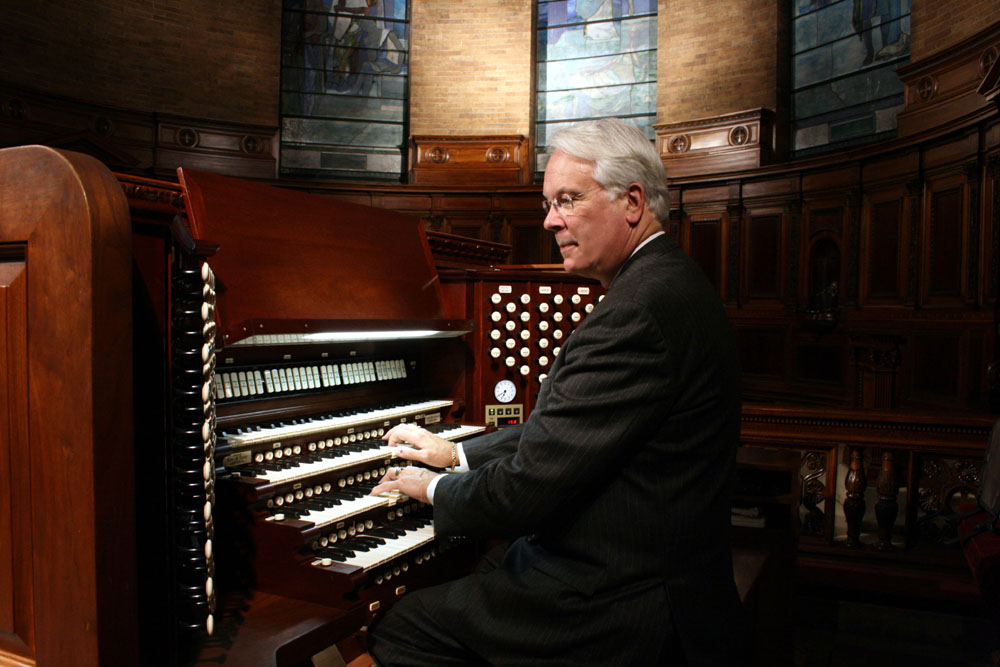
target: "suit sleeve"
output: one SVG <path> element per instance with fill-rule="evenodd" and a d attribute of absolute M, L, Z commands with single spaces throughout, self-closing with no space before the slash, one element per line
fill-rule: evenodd
<path fill-rule="evenodd" d="M 631 301 L 620 301 L 612 307 L 596 309 L 564 345 L 562 363 L 555 367 L 529 420 L 523 426 L 517 446 L 504 455 L 489 460 L 467 473 L 442 479 L 435 492 L 435 531 L 444 535 L 528 534 L 603 485 L 624 463 L 625 458 L 649 438 L 672 403 L 676 382 L 671 378 L 669 356 L 664 333 L 645 307 Z"/>
<path fill-rule="evenodd" d="M 512 454 L 516 450 L 521 432 L 523 428 L 523 423 L 463 441 L 462 447 L 470 468 L 474 469 L 483 465 L 490 460 Z"/>

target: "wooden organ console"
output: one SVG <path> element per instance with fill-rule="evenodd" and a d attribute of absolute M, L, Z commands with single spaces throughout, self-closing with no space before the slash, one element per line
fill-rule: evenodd
<path fill-rule="evenodd" d="M 470 338 L 475 354 L 474 381 L 470 411 L 488 425 L 500 428 L 522 422 L 533 408 L 541 384 L 564 341 L 603 297 L 604 291 L 599 283 L 572 276 L 561 271 L 560 266 L 507 266 L 499 270 L 475 272 L 461 276 L 443 275 L 446 287 L 457 285 L 467 290 L 476 327 Z"/>
<path fill-rule="evenodd" d="M 477 546 L 435 540 L 428 510 L 404 497 L 372 497 L 367 492 L 395 461 L 380 437 L 397 422 L 418 423 L 456 440 L 527 418 L 556 349 L 599 297 L 600 287 L 545 267 L 437 269 L 420 220 L 379 209 L 206 173 L 179 171 L 180 184 L 112 174 L 90 157 L 37 146 L 0 151 L 2 234 L 0 238 L 0 354 L 4 370 L 0 476 L 11 478 L 0 512 L 0 665 L 211 664 L 293 664 L 356 634 L 409 589 L 470 571 Z M 73 425 L 62 424 L 52 412 L 68 415 Z"/>
<path fill-rule="evenodd" d="M 185 512 L 167 547 L 185 551 L 170 564 L 181 592 L 173 613 L 185 628 L 202 621 L 205 634 L 213 634 L 220 590 L 254 590 L 361 614 L 365 626 L 417 581 L 469 569 L 462 561 L 469 549 L 448 553 L 451 543 L 435 539 L 428 509 L 402 496 L 374 497 L 368 494 L 396 458 L 381 438 L 392 426 L 405 422 L 420 424 L 457 440 L 485 431 L 485 426 L 459 424 L 466 407 L 460 383 L 466 360 L 461 338 L 473 330 L 471 320 L 450 317 L 419 221 L 387 212 L 205 173 L 179 171 L 186 224 L 173 224 L 176 243 L 172 297 L 172 443 L 168 443 L 168 474 L 176 491 L 167 513 Z M 328 641 L 361 629 L 354 620 L 354 627 L 330 627 Z M 190 294 L 177 280 L 194 279 Z"/>

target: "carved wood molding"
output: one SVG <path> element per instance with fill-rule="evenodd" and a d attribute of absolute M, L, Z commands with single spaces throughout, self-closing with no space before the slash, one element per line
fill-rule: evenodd
<path fill-rule="evenodd" d="M 109 108 L 0 83 L 0 147 L 30 144 L 38 144 L 85 153 L 97 158 L 113 170 L 172 177 L 178 166 L 247 178 L 274 178 L 276 170 L 277 127 L 240 124 Z"/>
<path fill-rule="evenodd" d="M 530 182 L 530 170 L 531 152 L 528 139 L 522 135 L 476 136 L 415 136 L 410 137 L 410 164 L 409 183 L 421 185 L 450 184 L 459 181 L 472 185 L 522 185 Z"/>
<path fill-rule="evenodd" d="M 774 162 L 774 112 L 764 107 L 719 116 L 669 123 L 655 123 L 657 149 L 670 178 L 759 167 Z"/>
<path fill-rule="evenodd" d="M 426 237 L 436 264 L 439 268 L 480 267 L 488 267 L 504 264 L 511 250 L 509 245 L 480 240 L 432 231 L 426 231 Z"/>
<path fill-rule="evenodd" d="M 901 138 L 922 133 L 936 131 L 957 122 L 965 122 L 991 113 L 991 107 L 983 92 L 977 92 L 1000 53 L 1000 23 L 993 25 L 964 41 L 921 60 L 900 67 L 897 72 L 904 84 L 904 108 L 898 116 L 898 134 Z"/>
<path fill-rule="evenodd" d="M 156 119 L 156 158 L 154 168 L 156 172 L 172 172 L 179 166 L 246 178 L 270 178 L 275 175 L 276 153 L 275 149 L 278 139 L 277 128 L 249 126 L 196 119 L 158 115 Z"/>

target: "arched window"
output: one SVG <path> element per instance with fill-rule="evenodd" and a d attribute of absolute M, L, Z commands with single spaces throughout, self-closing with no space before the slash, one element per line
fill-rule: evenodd
<path fill-rule="evenodd" d="M 910 0 L 794 0 L 792 16 L 793 48 L 792 72 L 793 84 L 793 127 L 792 146 L 795 156 L 840 149 L 895 136 L 897 114 L 903 105 L 903 85 L 894 70 L 909 60 L 910 28 Z"/>
<path fill-rule="evenodd" d="M 536 3 L 537 19 L 536 72 L 536 117 L 535 130 L 536 152 L 535 172 L 542 172 L 548 159 L 547 138 L 562 126 L 586 119 L 615 116 L 629 119 L 644 131 L 651 140 L 656 137 L 652 126 L 656 117 L 657 37 L 657 0 L 540 0 Z"/>
<path fill-rule="evenodd" d="M 282 26 L 281 115 L 281 143 L 279 172 L 283 176 L 315 176 L 399 181 L 404 171 L 408 93 L 409 3 L 405 0 L 284 0 Z"/>

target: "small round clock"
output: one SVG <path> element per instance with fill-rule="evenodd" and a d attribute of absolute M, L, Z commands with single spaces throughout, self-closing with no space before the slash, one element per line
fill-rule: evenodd
<path fill-rule="evenodd" d="M 497 400 L 503 403 L 509 403 L 516 397 L 516 385 L 511 381 L 506 379 L 497 382 L 494 388 L 494 394 Z"/>

